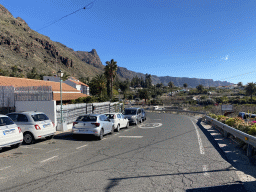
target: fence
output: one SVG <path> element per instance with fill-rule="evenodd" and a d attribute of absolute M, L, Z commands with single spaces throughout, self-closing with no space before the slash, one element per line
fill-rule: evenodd
<path fill-rule="evenodd" d="M 241 140 L 246 143 L 247 143 L 247 156 L 252 156 L 252 154 L 255 147 L 256 149 L 256 137 L 253 136 L 236 129 L 218 121 L 217 120 L 207 116 L 205 116 L 201 119 L 208 122 L 215 126 L 219 129 L 221 129 L 224 134 L 225 137 L 227 137 L 229 133 L 230 134 Z"/>
<path fill-rule="evenodd" d="M 77 119 L 77 117 L 81 115 L 93 113 L 96 114 L 109 113 L 116 112 L 120 111 L 119 107 L 120 107 L 118 102 L 112 103 L 108 102 L 104 102 L 104 103 L 88 103 L 75 104 L 63 105 L 62 108 L 62 115 L 63 121 L 69 124 L 73 122 Z M 61 117 L 61 106 L 57 104 L 56 109 L 57 122 L 60 123 Z"/>
<path fill-rule="evenodd" d="M 49 101 L 53 99 L 52 88 L 51 86 L 30 86 L 28 87 L 16 87 L 14 90 L 14 97 L 15 101 Z"/>

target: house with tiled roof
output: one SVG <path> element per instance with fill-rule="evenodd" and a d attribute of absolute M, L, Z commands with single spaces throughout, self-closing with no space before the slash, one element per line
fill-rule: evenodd
<path fill-rule="evenodd" d="M 78 90 L 82 93 L 87 95 L 91 95 L 89 93 L 89 86 L 86 84 L 73 77 L 70 77 L 66 80 L 62 82 Z M 45 81 L 47 81 L 60 82 L 60 78 L 55 76 L 44 76 L 43 79 Z"/>
<path fill-rule="evenodd" d="M 53 100 L 58 101 L 60 101 L 60 83 L 51 81 L 37 80 L 24 78 L 8 77 L 4 76 L 0 76 L 0 86 L 5 86 L 22 87 L 41 86 L 50 86 L 52 89 L 52 96 Z M 72 87 L 67 84 L 63 83 L 62 86 L 62 99 L 63 101 L 67 101 L 76 99 L 80 97 L 87 97 L 88 95 L 82 93 L 78 90 Z"/>

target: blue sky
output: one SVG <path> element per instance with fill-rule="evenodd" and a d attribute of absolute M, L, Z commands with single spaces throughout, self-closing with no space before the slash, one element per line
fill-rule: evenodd
<path fill-rule="evenodd" d="M 52 41 L 57 41 L 77 51 L 90 51 L 95 48 L 103 64 L 113 58 L 119 66 L 138 72 L 161 76 L 188 77 L 228 81 L 234 83 L 243 82 L 243 84 L 256 81 L 256 0 L 155 0 L 97 0 L 87 9 L 83 9 L 46 28 L 41 28 L 89 4 L 92 0 L 67 0 L 63 1 L 51 0 L 1 0 L 0 4 L 4 6 L 16 17 L 20 17 L 26 21 L 32 30 L 36 30 L 40 33 L 49 37 Z"/>

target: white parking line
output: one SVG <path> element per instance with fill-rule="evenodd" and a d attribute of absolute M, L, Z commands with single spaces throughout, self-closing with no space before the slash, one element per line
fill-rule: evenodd
<path fill-rule="evenodd" d="M 205 153 L 202 142 L 198 129 L 193 121 L 191 120 L 195 128 L 197 134 L 199 146 L 200 152 L 200 154 L 205 154 Z"/>
<path fill-rule="evenodd" d="M 118 137 L 127 138 L 142 138 L 144 136 L 120 136 Z"/>
<path fill-rule="evenodd" d="M 25 146 L 19 146 L 22 148 L 31 148 L 33 147 Z"/>
<path fill-rule="evenodd" d="M 6 166 L 8 167 L 1 168 L 0 171 L 4 170 L 11 167 L 12 166 Z"/>
<path fill-rule="evenodd" d="M 79 147 L 75 148 L 78 149 L 79 149 L 84 147 L 88 145 L 84 145 Z"/>
<path fill-rule="evenodd" d="M 45 153 L 48 153 L 59 150 L 59 148 L 52 150 Z"/>
<path fill-rule="evenodd" d="M 53 156 L 53 157 L 46 159 L 40 162 L 41 163 L 43 163 L 57 157 L 59 156 Z"/>
<path fill-rule="evenodd" d="M 208 170 L 207 165 L 203 165 L 203 171 L 205 176 L 209 176 L 209 173 L 207 172 Z"/>
<path fill-rule="evenodd" d="M 44 150 L 46 149 L 38 148 L 31 148 L 33 149 Z"/>

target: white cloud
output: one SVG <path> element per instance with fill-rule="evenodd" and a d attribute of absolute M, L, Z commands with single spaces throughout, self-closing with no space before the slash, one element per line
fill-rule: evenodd
<path fill-rule="evenodd" d="M 229 59 L 229 56 L 227 55 L 223 58 L 222 59 L 226 61 Z"/>

